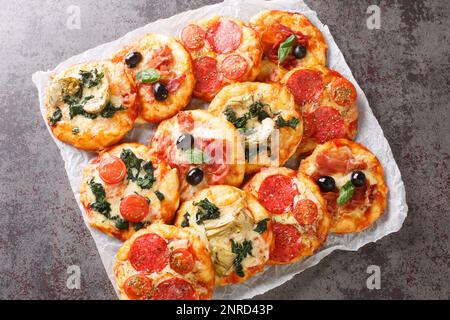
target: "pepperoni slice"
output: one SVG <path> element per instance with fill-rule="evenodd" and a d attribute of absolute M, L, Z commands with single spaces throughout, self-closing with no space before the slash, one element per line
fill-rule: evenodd
<path fill-rule="evenodd" d="M 258 192 L 258 197 L 262 205 L 273 214 L 282 214 L 291 209 L 294 201 L 294 197 L 298 194 L 298 190 L 295 184 L 292 179 L 284 175 L 278 174 L 267 177 L 262 183 Z"/>
<path fill-rule="evenodd" d="M 295 218 L 300 225 L 311 225 L 315 222 L 317 217 L 318 211 L 317 205 L 312 201 L 308 199 L 303 199 L 299 201 L 298 201 L 294 209 L 294 214 Z"/>
<path fill-rule="evenodd" d="M 234 22 L 228 19 L 224 19 L 208 29 L 206 36 L 207 40 L 215 52 L 222 54 L 231 52 L 237 49 L 241 43 L 242 33 L 241 27 Z"/>
<path fill-rule="evenodd" d="M 344 121 L 338 110 L 330 107 L 320 107 L 314 111 L 314 114 L 316 130 L 314 137 L 316 141 L 320 144 L 333 139 L 338 138 L 343 138 L 347 137 L 347 129 Z"/>
<path fill-rule="evenodd" d="M 192 271 L 194 267 L 195 263 L 194 257 L 192 253 L 188 250 L 184 248 L 180 248 L 173 251 L 170 258 L 170 265 L 173 270 L 182 275 L 184 275 Z"/>
<path fill-rule="evenodd" d="M 152 294 L 153 288 L 151 280 L 145 276 L 140 274 L 132 276 L 127 279 L 124 285 L 124 290 L 127 296 L 132 300 L 149 300 L 152 298 Z"/>
<path fill-rule="evenodd" d="M 213 58 L 206 56 L 193 60 L 194 69 L 194 73 L 196 80 L 196 91 L 209 93 L 213 93 L 219 90 L 222 83 L 222 76 L 218 70 L 217 61 Z"/>
<path fill-rule="evenodd" d="M 322 95 L 324 88 L 322 80 L 322 76 L 320 72 L 311 70 L 304 69 L 306 70 L 299 70 L 293 73 L 288 80 L 286 85 L 294 96 L 295 100 L 298 104 L 303 105 L 307 103 L 315 102 L 319 101 Z"/>
<path fill-rule="evenodd" d="M 205 35 L 206 37 L 206 32 L 200 27 L 196 25 L 192 24 L 191 24 L 189 25 L 188 25 L 182 30 L 181 37 L 183 43 L 188 49 L 195 50 L 201 49 L 204 45 Z"/>
<path fill-rule="evenodd" d="M 153 298 L 155 300 L 195 300 L 195 291 L 191 284 L 185 280 L 180 278 L 171 278 L 164 281 L 159 284 L 156 288 Z"/>
<path fill-rule="evenodd" d="M 122 199 L 119 209 L 122 216 L 127 220 L 131 222 L 140 222 L 148 215 L 149 211 L 149 205 L 147 199 L 142 196 L 136 194 L 132 194 Z"/>
<path fill-rule="evenodd" d="M 131 264 L 136 270 L 146 272 L 148 273 L 159 272 L 167 266 L 169 258 L 169 252 L 166 241 L 158 235 L 151 233 L 138 237 L 131 245 L 129 253 L 129 260 Z"/>
<path fill-rule="evenodd" d="M 334 192 L 329 192 L 322 195 L 327 202 L 327 210 L 331 213 L 333 214 L 336 213 L 337 207 L 337 199 L 339 195 L 338 193 Z"/>
<path fill-rule="evenodd" d="M 273 225 L 273 230 L 275 242 L 274 247 L 270 254 L 270 259 L 274 261 L 281 262 L 288 262 L 292 260 L 299 255 L 302 248 L 301 238 L 301 234 L 293 225 L 283 224 L 276 222 Z"/>
<path fill-rule="evenodd" d="M 355 103 L 357 98 L 357 94 L 356 90 L 354 86 L 351 82 L 344 78 L 338 78 L 332 82 L 331 87 L 333 100 L 340 106 L 349 106 Z"/>
<path fill-rule="evenodd" d="M 101 161 L 99 165 L 99 176 L 105 183 L 110 184 L 116 184 L 120 182 L 125 178 L 127 170 L 125 163 L 119 158 L 114 156 L 109 156 Z"/>
<path fill-rule="evenodd" d="M 225 77 L 231 80 L 239 80 L 247 72 L 248 64 L 246 60 L 241 56 L 237 54 L 233 54 L 226 57 L 222 62 L 220 67 L 220 71 L 222 72 Z"/>

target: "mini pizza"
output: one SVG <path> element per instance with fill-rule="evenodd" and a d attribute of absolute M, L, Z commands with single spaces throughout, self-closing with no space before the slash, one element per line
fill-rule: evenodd
<path fill-rule="evenodd" d="M 180 192 L 182 201 L 189 199 L 194 193 L 211 185 L 225 184 L 238 187 L 243 181 L 245 170 L 245 162 L 243 154 L 243 148 L 239 134 L 232 124 L 221 118 L 216 117 L 204 110 L 181 111 L 176 116 L 161 123 L 158 127 L 152 139 L 150 146 L 153 154 L 167 162 L 174 168 L 178 169 L 181 187 Z"/>
<path fill-rule="evenodd" d="M 190 53 L 192 58 L 196 83 L 194 91 L 194 96 L 204 100 L 209 101 L 225 86 L 231 83 L 246 81 L 253 81 L 259 72 L 261 63 L 262 51 L 259 39 L 255 31 L 249 27 L 243 22 L 234 18 L 216 16 L 208 19 L 192 22 L 182 29 L 180 38 L 184 46 Z"/>
<path fill-rule="evenodd" d="M 150 151 L 145 145 L 134 143 L 126 143 L 103 151 L 84 169 L 80 195 L 81 202 L 85 208 L 88 223 L 103 232 L 125 241 L 136 231 L 156 221 L 171 222 L 179 204 L 179 182 L 177 172 L 164 162 L 151 156 Z"/>
<path fill-rule="evenodd" d="M 355 142 L 344 139 L 335 139 L 317 147 L 309 157 L 302 161 L 299 171 L 308 175 L 317 182 L 325 199 L 332 218 L 330 232 L 342 234 L 362 231 L 367 228 L 383 214 L 386 206 L 386 198 L 388 190 L 384 180 L 384 171 L 376 156 L 363 146 Z"/>
<path fill-rule="evenodd" d="M 321 66 L 311 66 L 313 67 L 298 68 L 290 71 L 282 81 L 288 88 L 294 96 L 297 103 L 301 106 L 303 115 L 304 127 L 303 140 L 298 149 L 298 153 L 303 154 L 311 153 L 317 145 L 336 138 L 354 139 L 357 133 L 358 122 L 357 97 L 357 92 L 353 84 L 337 72 Z"/>
<path fill-rule="evenodd" d="M 103 61 L 81 64 L 72 66 L 58 74 L 51 77 L 46 90 L 46 106 L 48 123 L 55 137 L 80 149 L 96 151 L 116 143 L 121 140 L 126 133 L 131 130 L 138 115 L 138 107 L 136 103 L 136 88 L 127 78 L 124 65 L 120 63 L 114 63 L 110 61 Z"/>
<path fill-rule="evenodd" d="M 246 174 L 253 173 L 264 166 L 282 166 L 295 152 L 302 138 L 303 124 L 300 110 L 295 103 L 293 95 L 282 85 L 251 82 L 245 82 L 228 85 L 218 93 L 209 106 L 208 111 L 217 116 L 225 118 L 237 128 L 245 144 Z"/>
<path fill-rule="evenodd" d="M 273 11 L 266 10 L 259 13 L 250 20 L 250 24 L 257 32 L 261 40 L 264 56 L 262 63 L 261 71 L 257 78 L 258 81 L 267 82 L 279 82 L 287 72 L 291 69 L 308 65 L 326 65 L 328 47 L 324 38 L 320 30 L 316 27 L 303 15 L 299 13 L 273 10 Z"/>
<path fill-rule="evenodd" d="M 183 203 L 177 213 L 176 226 L 193 228 L 200 238 L 207 244 L 214 265 L 216 276 L 216 285 L 223 285 L 243 282 L 262 270 L 268 260 L 272 241 L 272 233 L 270 215 L 251 194 L 234 187 L 221 185 L 222 186 L 213 186 L 198 193 L 190 200 Z"/>
<path fill-rule="evenodd" d="M 137 86 L 141 106 L 140 117 L 146 121 L 151 122 L 159 122 L 173 116 L 179 111 L 188 105 L 195 83 L 191 60 L 189 54 L 179 42 L 173 38 L 159 34 L 148 34 L 138 40 L 133 44 L 124 48 L 114 55 L 113 60 L 125 63 L 128 76 Z"/>
<path fill-rule="evenodd" d="M 209 253 L 205 245 L 190 229 L 178 228 L 174 226 L 156 223 L 135 233 L 118 251 L 114 272 L 121 299 L 126 300 L 200 300 L 211 299 L 214 287 L 214 270 Z"/>
<path fill-rule="evenodd" d="M 315 183 L 307 176 L 287 168 L 265 168 L 258 173 L 245 185 L 244 189 L 256 197 L 259 201 L 272 215 L 274 244 L 270 254 L 269 264 L 289 264 L 314 254 L 326 240 L 330 223 L 330 219 L 325 201 Z"/>

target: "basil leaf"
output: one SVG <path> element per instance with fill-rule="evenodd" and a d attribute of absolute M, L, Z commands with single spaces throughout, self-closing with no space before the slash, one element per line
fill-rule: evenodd
<path fill-rule="evenodd" d="M 337 200 L 337 204 L 340 206 L 344 205 L 346 203 L 351 199 L 353 195 L 355 190 L 355 187 L 350 180 L 340 189 L 339 195 Z"/>
<path fill-rule="evenodd" d="M 264 233 L 267 229 L 267 224 L 269 220 L 270 219 L 266 218 L 258 222 L 254 230 L 256 232 L 260 234 Z"/>
<path fill-rule="evenodd" d="M 292 50 L 292 47 L 296 38 L 296 36 L 294 35 L 292 35 L 286 39 L 280 46 L 278 50 L 278 63 L 279 65 L 282 64 Z"/>
<path fill-rule="evenodd" d="M 53 114 L 49 119 L 50 124 L 52 127 L 56 125 L 56 123 L 62 119 L 62 112 L 60 108 L 58 107 L 57 107 Z"/>
<path fill-rule="evenodd" d="M 193 148 L 194 149 L 189 149 L 185 151 L 185 155 L 188 160 L 191 164 L 200 164 L 209 162 L 211 159 L 199 149 Z"/>
<path fill-rule="evenodd" d="M 156 69 L 150 68 L 142 70 L 141 71 L 137 73 L 136 78 L 139 81 L 143 83 L 153 83 L 157 82 L 160 78 L 160 74 L 159 73 Z"/>

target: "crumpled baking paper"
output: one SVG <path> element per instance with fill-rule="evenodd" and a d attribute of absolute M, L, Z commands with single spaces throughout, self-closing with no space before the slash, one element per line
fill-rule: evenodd
<path fill-rule="evenodd" d="M 341 52 L 334 41 L 328 27 L 322 24 L 315 13 L 301 0 L 276 0 L 272 1 L 252 0 L 225 0 L 224 2 L 181 13 L 166 19 L 158 20 L 127 34 L 118 40 L 104 44 L 73 57 L 60 64 L 52 71 L 41 71 L 34 73 L 32 78 L 39 92 L 40 111 L 45 121 L 46 117 L 44 91 L 50 75 L 74 64 L 93 60 L 108 59 L 114 51 L 131 42 L 140 35 L 150 32 L 163 33 L 170 35 L 178 35 L 183 27 L 190 21 L 215 15 L 231 16 L 247 21 L 259 11 L 270 9 L 290 10 L 302 13 L 323 32 L 329 46 L 329 55 L 328 66 L 344 75 L 355 85 L 358 92 L 359 130 L 357 141 L 366 146 L 376 154 L 385 169 L 385 176 L 389 190 L 387 211 L 370 229 L 360 233 L 341 236 L 330 235 L 324 246 L 315 255 L 304 260 L 287 266 L 275 266 L 267 267 L 264 273 L 259 274 L 242 284 L 216 288 L 214 299 L 248 299 L 279 286 L 304 270 L 317 264 L 326 256 L 335 250 L 347 250 L 355 251 L 364 246 L 400 229 L 406 217 L 408 208 L 406 203 L 405 190 L 401 175 L 388 143 L 378 122 L 372 112 L 365 95 L 355 80 Z M 81 212 L 85 212 L 79 198 L 79 190 L 83 169 L 96 153 L 81 151 L 56 139 L 52 136 L 64 161 L 70 184 Z M 115 256 L 121 242 L 106 235 L 87 225 L 94 239 L 109 278 L 117 292 L 113 272 Z M 125 141 L 137 141 L 148 144 L 155 128 L 152 124 L 139 125 L 126 136 Z"/>

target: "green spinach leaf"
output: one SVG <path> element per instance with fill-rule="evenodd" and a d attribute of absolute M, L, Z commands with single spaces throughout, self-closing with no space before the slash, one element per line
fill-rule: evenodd
<path fill-rule="evenodd" d="M 237 255 L 233 263 L 235 268 L 235 271 L 238 276 L 243 277 L 245 276 L 243 269 L 242 263 L 245 258 L 249 255 L 251 255 L 251 252 L 253 248 L 252 246 L 252 242 L 247 240 L 244 240 L 241 244 L 237 243 L 233 240 L 231 240 L 232 244 L 231 246 L 232 252 L 233 253 Z"/>
<path fill-rule="evenodd" d="M 141 168 L 141 164 L 143 160 L 136 157 L 136 156 L 132 151 L 128 149 L 124 149 L 121 153 L 120 157 L 124 162 L 127 168 L 127 178 L 132 181 L 134 181 L 138 180 L 139 175 Z"/>
<path fill-rule="evenodd" d="M 49 121 L 51 125 L 51 126 L 55 126 L 57 122 L 61 120 L 62 118 L 62 112 L 60 108 L 58 106 L 54 112 L 50 118 L 49 116 Z"/>
<path fill-rule="evenodd" d="M 94 181 L 93 177 L 89 182 L 89 184 L 90 188 L 96 199 L 97 200 L 89 205 L 89 207 L 98 212 L 108 218 L 110 218 L 111 208 L 111 207 L 110 203 L 106 201 L 106 194 L 104 188 L 101 184 Z"/>
<path fill-rule="evenodd" d="M 208 198 L 206 198 L 196 203 L 193 204 L 199 207 L 199 208 L 196 215 L 196 221 L 198 224 L 202 224 L 205 220 L 209 220 L 216 219 L 220 217 L 220 211 L 218 207 L 207 199 Z"/>
<path fill-rule="evenodd" d="M 267 218 L 258 222 L 254 230 L 256 232 L 260 234 L 264 233 L 267 229 L 267 223 L 271 220 Z"/>
<path fill-rule="evenodd" d="M 181 223 L 181 227 L 186 228 L 184 227 L 188 227 L 190 226 L 189 219 L 190 215 L 188 212 L 184 214 L 183 217 L 184 217 L 182 222 Z"/>
<path fill-rule="evenodd" d="M 108 103 L 105 107 L 101 112 L 100 115 L 104 118 L 111 118 L 117 111 L 121 111 L 126 109 L 121 105 L 117 107 L 113 106 L 111 102 L 108 102 Z"/>
<path fill-rule="evenodd" d="M 277 127 L 281 128 L 282 127 L 289 127 L 295 130 L 297 126 L 300 122 L 301 121 L 294 117 L 293 117 L 287 121 L 280 116 L 278 116 L 275 122 L 277 126 Z"/>
<path fill-rule="evenodd" d="M 101 82 L 104 77 L 104 73 L 99 73 L 97 69 L 95 69 L 88 71 L 80 70 L 79 75 L 80 73 L 80 83 L 84 86 L 88 88 L 91 88 L 97 86 Z"/>

